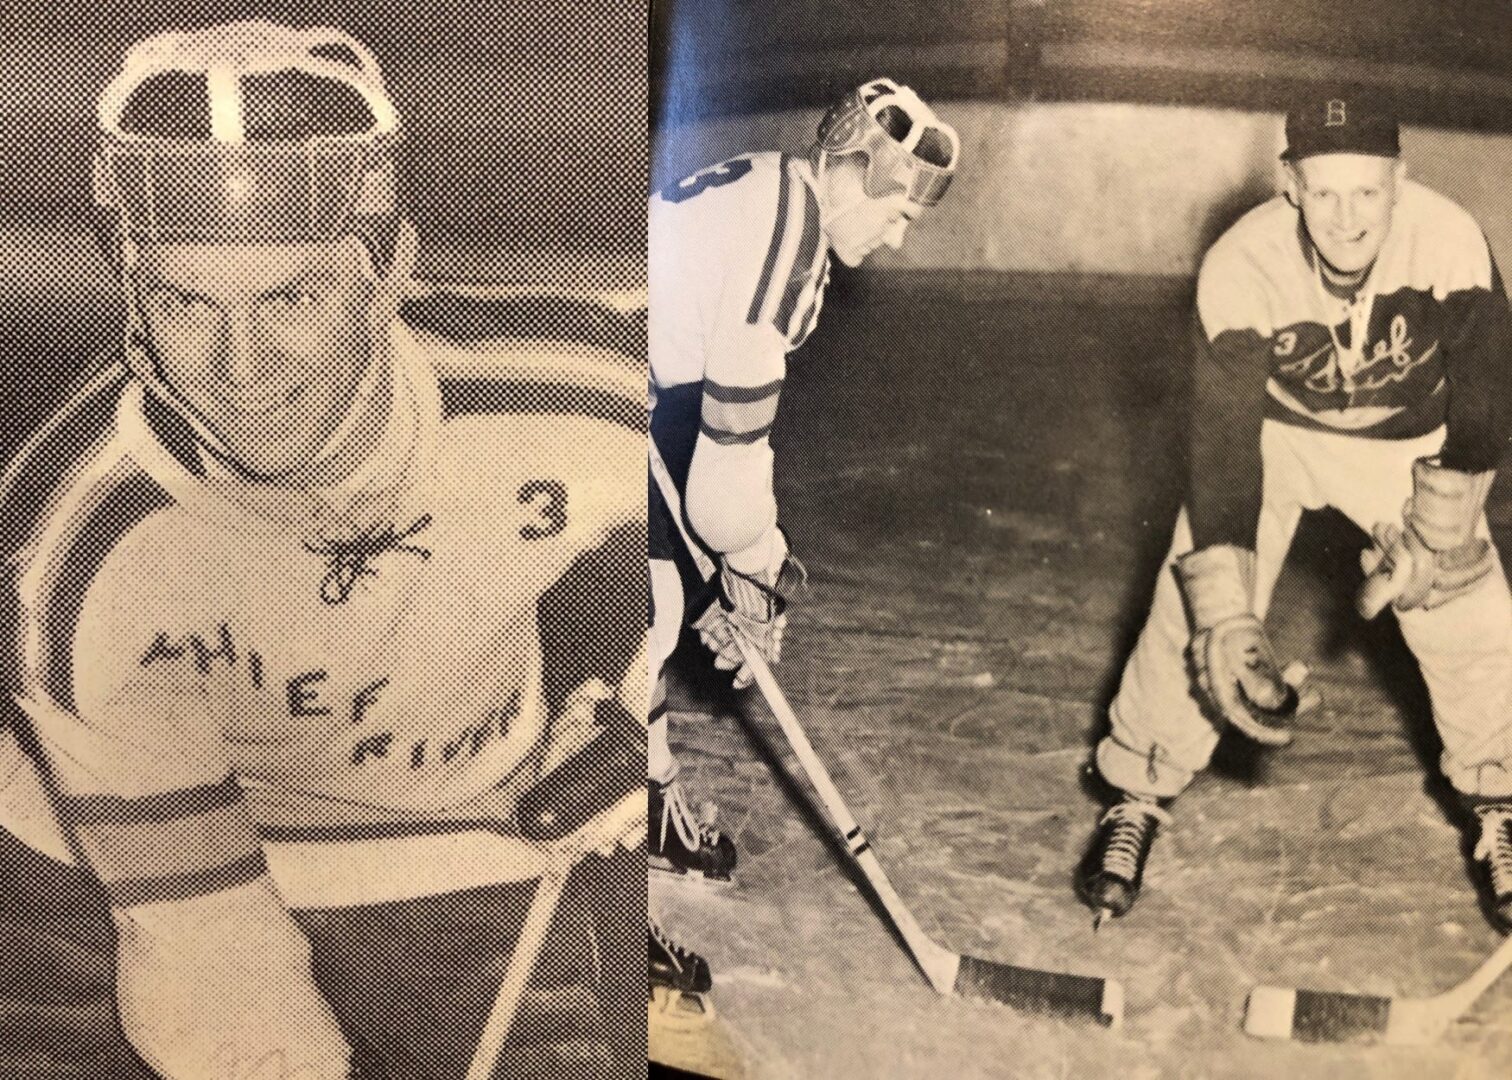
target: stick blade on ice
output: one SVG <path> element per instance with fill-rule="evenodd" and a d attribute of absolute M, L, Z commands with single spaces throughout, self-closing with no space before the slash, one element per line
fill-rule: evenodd
<path fill-rule="evenodd" d="M 953 990 L 958 995 L 1001 1002 L 1019 1010 L 1070 1019 L 1091 1019 L 1105 1026 L 1115 1027 L 1121 1023 L 1123 1010 L 1123 989 L 1118 982 L 1094 977 L 1042 971 L 962 955 Z"/>
<path fill-rule="evenodd" d="M 1254 1037 L 1312 1042 L 1344 1042 L 1363 1037 L 1385 1035 L 1390 1021 L 1393 1001 L 1386 997 L 1263 986 L 1251 991 L 1246 1011 L 1245 1031 Z"/>

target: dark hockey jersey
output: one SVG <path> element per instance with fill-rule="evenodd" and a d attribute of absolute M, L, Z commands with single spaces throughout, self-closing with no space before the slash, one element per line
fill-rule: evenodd
<path fill-rule="evenodd" d="M 1188 506 L 1197 547 L 1223 542 L 1253 548 L 1261 499 L 1260 429 L 1263 419 L 1370 439 L 1408 439 L 1446 427 L 1443 464 L 1468 471 L 1491 470 L 1499 461 L 1512 417 L 1512 317 L 1498 270 L 1479 226 L 1462 207 L 1410 180 L 1403 185 L 1391 230 L 1360 293 L 1370 310 L 1361 348 L 1352 347 L 1347 301 L 1324 287 L 1296 210 L 1279 196 L 1247 213 L 1208 251 L 1199 274 L 1194 339 L 1192 450 Z"/>

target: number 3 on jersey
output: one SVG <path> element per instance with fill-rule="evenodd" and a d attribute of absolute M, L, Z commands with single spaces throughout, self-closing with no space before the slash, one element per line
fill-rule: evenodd
<path fill-rule="evenodd" d="M 740 179 L 752 169 L 752 162 L 747 159 L 735 159 L 700 171 L 678 182 L 666 185 L 659 194 L 665 202 L 676 204 L 686 201 L 709 189 L 726 185 Z"/>
<path fill-rule="evenodd" d="M 567 526 L 567 491 L 565 485 L 555 480 L 531 480 L 520 487 L 517 493 L 517 501 L 532 512 L 533 518 L 519 528 L 519 536 L 528 541 L 541 540 L 561 533 Z"/>

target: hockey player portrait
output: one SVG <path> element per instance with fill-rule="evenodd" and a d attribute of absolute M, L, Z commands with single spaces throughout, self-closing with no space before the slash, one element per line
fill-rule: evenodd
<path fill-rule="evenodd" d="M 1456 203 L 1411 179 L 1401 158 L 1396 116 L 1381 90 L 1320 89 L 1286 116 L 1285 192 L 1242 216 L 1207 252 L 1199 272 L 1194 323 L 1190 473 L 1185 504 L 1144 626 L 1110 708 L 1111 729 L 1096 748 L 1096 770 L 1122 795 L 1103 816 L 1079 878 L 1081 892 L 1099 915 L 1125 916 L 1135 903 L 1159 827 L 1172 819 L 1172 803 L 1208 764 L 1222 731 L 1230 726 L 1269 747 L 1290 743 L 1303 671 L 1283 666 L 1268 638 L 1264 619 L 1302 511 L 1334 507 L 1372 538 L 1361 559 L 1367 576 L 1357 604 L 1366 619 L 1390 606 L 1423 676 L 1442 749 L 1440 768 L 1452 787 L 1496 924 L 1512 929 L 1512 602 L 1483 508 L 1512 425 L 1512 324 L 1504 285 L 1479 224 Z"/>
<path fill-rule="evenodd" d="M 651 429 L 650 534 L 653 682 L 649 755 L 649 858 L 655 866 L 680 874 L 727 880 L 738 867 L 734 842 L 700 812 L 678 778 L 677 761 L 668 740 L 665 667 L 685 626 L 691 625 L 721 671 L 731 672 L 737 690 L 753 681 L 743 649 L 755 649 L 771 663 L 780 659 L 788 603 L 803 574 L 782 526 L 773 487 L 775 455 L 771 440 L 790 353 L 799 348 L 818 323 L 832 257 L 857 268 L 877 249 L 901 247 L 912 220 L 939 202 L 950 184 L 961 151 L 958 135 L 912 89 L 881 77 L 854 89 L 826 110 L 807 154 L 767 152 L 738 155 L 666 185 L 650 199 L 650 283 Z M 653 921 L 649 932 L 652 992 L 703 992 L 712 984 L 707 962 L 694 951 L 674 942 Z M 717 568 L 707 583 L 698 563 Z"/>
<path fill-rule="evenodd" d="M 93 915 L 104 921 L 120 1029 L 133 1051 L 77 1075 L 284 1079 L 636 1076 L 644 1066 L 638 1004 L 618 975 L 639 970 L 646 682 L 640 359 L 607 333 L 618 313 L 564 300 L 453 295 L 416 282 L 417 234 L 404 209 L 399 163 L 407 115 L 365 43 L 342 31 L 258 21 L 155 34 L 129 48 L 99 98 L 91 178 L 94 226 L 119 289 L 120 343 L 22 450 L 6 474 L 7 709 L 0 783 L 9 936 L 44 943 L 24 953 L 39 997 L 88 951 L 71 936 Z"/>

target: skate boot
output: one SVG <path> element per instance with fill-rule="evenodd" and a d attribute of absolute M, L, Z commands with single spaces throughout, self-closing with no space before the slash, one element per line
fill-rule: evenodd
<path fill-rule="evenodd" d="M 712 981 L 708 964 L 695 953 L 671 941 L 654 920 L 648 919 L 650 987 L 647 1024 L 647 1058 L 651 1063 L 690 1075 L 742 1080 L 750 1074 L 751 1046 L 727 1020 L 716 1012 L 710 992 Z"/>
<path fill-rule="evenodd" d="M 702 995 L 712 988 L 712 977 L 708 963 L 703 957 L 672 940 L 653 918 L 648 917 L 648 964 L 651 995 L 655 999 L 660 991 L 669 996 L 688 995 Z"/>
<path fill-rule="evenodd" d="M 716 881 L 729 881 L 738 857 L 733 841 L 712 826 L 712 814 L 709 820 L 696 819 L 677 780 L 663 784 L 648 780 L 648 862 L 655 868 L 680 874 L 695 873 Z"/>
<path fill-rule="evenodd" d="M 1479 840 L 1474 852 L 1475 859 L 1487 863 L 1492 920 L 1503 933 L 1512 931 L 1512 803 L 1479 806 L 1476 810 L 1480 826 Z"/>
<path fill-rule="evenodd" d="M 1171 825 L 1171 817 L 1155 799 L 1125 793 L 1124 797 L 1104 814 L 1077 877 L 1078 891 L 1095 912 L 1094 929 L 1108 916 L 1121 917 L 1132 907 L 1139 893 L 1146 862 L 1159 825 Z"/>

